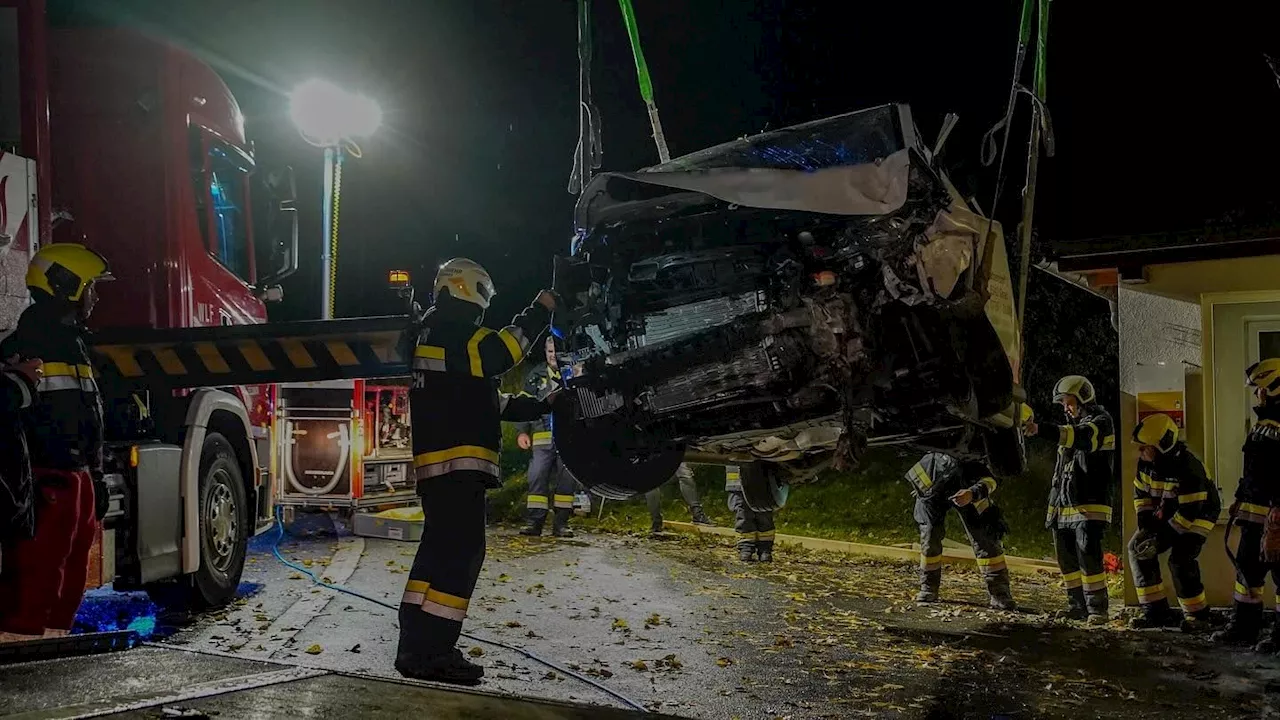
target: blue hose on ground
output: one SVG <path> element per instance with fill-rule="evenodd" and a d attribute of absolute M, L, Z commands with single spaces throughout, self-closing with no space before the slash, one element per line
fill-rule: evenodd
<path fill-rule="evenodd" d="M 590 685 L 612 697 L 627 706 L 642 712 L 650 712 L 643 705 L 591 678 L 543 658 L 528 650 L 501 642 L 462 632 L 462 636 L 468 639 L 515 652 L 533 661 Z M 383 600 L 369 596 L 342 586 L 323 581 L 310 570 L 286 559 L 279 550 L 279 546 L 284 536 L 284 527 L 278 506 L 275 521 L 277 532 L 276 540 L 272 543 L 272 552 L 276 559 L 284 565 L 307 576 L 315 584 L 337 592 L 353 596 L 398 612 L 399 607 Z"/>

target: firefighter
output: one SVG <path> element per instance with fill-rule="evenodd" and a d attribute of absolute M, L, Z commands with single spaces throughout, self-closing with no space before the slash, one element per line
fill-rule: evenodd
<path fill-rule="evenodd" d="M 405 677 L 465 684 L 479 683 L 484 669 L 466 660 L 456 646 L 485 554 L 486 489 L 500 487 L 499 453 L 502 421 L 529 422 L 545 414 L 547 403 L 528 396 L 499 394 L 498 377 L 520 364 L 530 344 L 545 330 L 555 305 L 554 294 L 545 290 L 506 327 L 496 332 L 479 325 L 495 291 L 490 275 L 478 264 L 468 259 L 454 259 L 442 264 L 434 281 L 435 302 L 418 323 L 410 404 L 415 476 L 425 518 L 424 530 L 399 608 L 400 633 L 395 668 Z"/>
<path fill-rule="evenodd" d="M 942 452 L 927 454 L 905 474 L 916 498 L 914 517 L 919 526 L 921 551 L 920 589 L 915 601 L 922 603 L 938 602 L 942 570 L 941 564 L 946 515 L 953 506 L 957 508 L 959 517 L 972 545 L 976 561 L 987 587 L 990 607 L 1001 610 L 1015 610 L 1016 604 L 1011 593 L 1009 574 L 1001 541 L 1006 529 L 1000 510 L 991 499 L 998 484 L 986 466 L 977 462 L 962 461 Z"/>
<path fill-rule="evenodd" d="M 1083 376 L 1066 376 L 1055 385 L 1054 399 L 1064 410 L 1067 422 L 1061 425 L 1030 420 L 1025 427 L 1027 434 L 1044 436 L 1058 443 L 1058 455 L 1050 490 L 1046 526 L 1052 532 L 1059 566 L 1068 595 L 1068 609 L 1062 616 L 1103 625 L 1108 619 L 1109 606 L 1102 543 L 1111 520 L 1115 438 L 1112 418 L 1097 402 L 1093 384 Z"/>
<path fill-rule="evenodd" d="M 554 508 L 552 534 L 557 537 L 573 537 L 575 533 L 567 526 L 573 511 L 576 483 L 572 475 L 559 459 L 553 440 L 550 414 L 529 422 L 518 424 L 517 442 L 520 448 L 533 451 L 527 473 L 528 485 L 526 526 L 519 533 L 528 536 L 541 536 L 549 505 Z M 524 389 L 526 394 L 542 400 L 559 387 L 554 339 L 549 333 L 545 342 L 546 364 L 537 367 L 528 374 Z M 553 477 L 555 481 L 554 494 L 548 495 Z"/>
<path fill-rule="evenodd" d="M 755 561 L 757 553 L 761 562 L 771 562 L 773 558 L 774 536 L 774 519 L 772 511 L 755 511 L 747 503 L 743 493 L 739 466 L 726 466 L 726 482 L 725 489 L 728 495 L 728 506 L 735 516 L 736 545 L 740 560 L 746 562 Z"/>
<path fill-rule="evenodd" d="M 692 522 L 699 525 L 714 525 L 706 514 L 702 506 L 692 470 L 687 463 L 681 463 L 677 469 L 674 477 L 678 480 L 679 489 L 683 499 L 690 511 Z M 663 532 L 664 522 L 661 509 L 662 501 L 662 491 L 661 486 L 646 493 L 646 501 L 650 515 L 651 523 L 651 532 L 656 534 Z"/>
<path fill-rule="evenodd" d="M 1172 626 L 1179 618 L 1170 607 L 1162 580 L 1159 555 L 1166 552 L 1174 589 L 1183 612 L 1183 629 L 1189 631 L 1207 628 L 1210 612 L 1205 599 L 1198 558 L 1209 532 L 1213 529 L 1222 507 L 1217 487 L 1210 479 L 1202 463 L 1178 437 L 1178 426 L 1167 414 L 1154 414 L 1143 419 L 1134 429 L 1133 439 L 1140 446 L 1134 497 L 1138 528 L 1128 545 L 1135 586 L 1144 613 L 1130 623 L 1135 629 Z"/>
<path fill-rule="evenodd" d="M 1280 568 L 1264 561 L 1262 554 L 1263 537 L 1272 508 L 1277 506 L 1277 493 L 1280 487 L 1280 358 L 1270 358 L 1250 366 L 1245 374 L 1254 394 L 1256 419 L 1243 447 L 1243 471 L 1229 513 L 1231 528 L 1240 532 L 1235 558 L 1236 574 L 1232 617 L 1226 628 L 1213 636 L 1214 641 L 1250 645 L 1258 641 L 1264 613 L 1262 599 L 1267 573 L 1280 588 Z M 1257 645 L 1260 651 L 1275 651 L 1280 645 L 1280 622 L 1273 627 L 1270 637 Z"/>
<path fill-rule="evenodd" d="M 0 344 L 0 357 L 41 358 L 44 362 L 36 399 L 23 415 L 23 428 L 29 445 L 37 505 L 34 536 L 6 544 L 0 576 L 0 631 L 19 639 L 68 634 L 85 590 L 90 552 L 108 499 L 101 484 L 103 423 L 102 405 L 90 362 L 84 324 L 97 301 L 96 283 L 113 279 L 104 258 L 81 244 L 59 243 L 43 246 L 32 259 L 25 277 L 33 302 L 22 314 L 13 333 Z"/>
<path fill-rule="evenodd" d="M 30 537 L 34 530 L 35 506 L 28 447 L 22 425 L 21 410 L 29 407 L 38 396 L 38 385 L 43 373 L 42 362 L 38 359 L 23 360 L 15 355 L 0 370 L 0 415 L 3 419 L 5 434 L 11 439 L 0 447 L 0 545 L 18 537 Z"/>

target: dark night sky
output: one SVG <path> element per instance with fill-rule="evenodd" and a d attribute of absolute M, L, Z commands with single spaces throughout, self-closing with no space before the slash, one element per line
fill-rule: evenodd
<path fill-rule="evenodd" d="M 298 170 L 305 268 L 286 284 L 287 302 L 271 310 L 276 319 L 311 317 L 318 302 L 320 156 L 293 132 L 280 91 L 316 75 L 377 97 L 386 111 L 386 130 L 365 144 L 365 158 L 348 164 L 342 206 L 339 315 L 394 311 L 383 282 L 388 267 L 409 267 L 424 284 L 439 260 L 465 254 L 488 266 L 500 288 L 492 322 L 508 315 L 550 280 L 550 254 L 566 251 L 573 198 L 565 190 L 577 129 L 576 4 L 571 0 L 91 0 L 95 8 L 223 60 L 217 66 L 241 101 L 262 167 L 289 163 Z M 1261 52 L 1280 53 L 1275 21 L 1242 3 L 1217 2 L 1174 11 L 1169 3 L 1059 0 L 1053 4 L 1049 53 L 1049 105 L 1055 125 L 1058 156 L 1043 163 L 1037 222 L 1042 238 L 1071 239 L 1192 227 L 1228 211 L 1258 207 L 1275 197 L 1280 93 Z M 758 131 L 890 101 L 910 102 L 923 136 L 932 140 L 944 112 L 957 111 L 962 118 L 943 158 L 962 188 L 979 188 L 981 203 L 989 206 L 993 171 L 978 166 L 979 138 L 1004 110 L 1020 3 L 1015 0 L 881 3 L 777 0 L 634 0 L 667 137 L 675 155 Z M 616 2 L 596 0 L 596 101 L 602 113 L 605 169 L 630 169 L 657 161 Z M 1018 125 L 1011 148 L 1015 171 L 999 215 L 1011 229 L 1027 130 Z"/>

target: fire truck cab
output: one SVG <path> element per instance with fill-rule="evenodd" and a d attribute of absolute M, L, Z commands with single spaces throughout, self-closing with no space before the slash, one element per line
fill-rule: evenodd
<path fill-rule="evenodd" d="M 169 329 L 265 323 L 266 301 L 279 294 L 277 282 L 297 268 L 297 233 L 291 173 L 257 173 L 238 104 L 216 72 L 187 52 L 125 29 L 47 27 L 43 0 L 0 0 L 0 235 L 9 250 L 0 267 L 0 334 L 12 329 L 27 299 L 24 276 L 28 259 L 42 243 L 80 241 L 107 257 L 117 281 L 100 288 L 101 301 L 90 322 L 94 331 L 118 327 Z M 140 390 L 113 397 L 105 389 L 112 503 L 101 542 L 101 583 L 144 588 L 169 600 L 207 608 L 227 602 L 237 590 L 249 537 L 271 526 L 273 498 L 270 467 L 274 385 L 255 385 L 158 392 Z M 169 350 L 151 355 L 141 371 L 179 373 L 199 359 Z M 259 196 L 259 227 L 269 227 L 268 237 L 255 238 L 250 185 Z"/>

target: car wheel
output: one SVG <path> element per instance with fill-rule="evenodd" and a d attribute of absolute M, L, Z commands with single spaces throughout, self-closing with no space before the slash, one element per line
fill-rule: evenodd
<path fill-rule="evenodd" d="M 200 567 L 196 572 L 175 582 L 153 584 L 146 589 L 156 603 L 167 608 L 201 610 L 219 607 L 231 601 L 236 594 L 244 567 L 249 537 L 252 532 L 247 498 L 242 473 L 233 448 L 222 434 L 211 432 L 206 437 L 202 449 L 199 473 L 198 496 Z"/>
<path fill-rule="evenodd" d="M 753 510 L 759 512 L 768 512 L 782 508 L 788 499 L 790 486 L 782 480 L 782 471 L 774 463 L 760 461 L 740 465 L 740 481 L 745 502 Z"/>
<path fill-rule="evenodd" d="M 1019 475 L 1026 470 L 1025 440 L 1019 427 L 988 430 L 985 434 L 985 442 L 989 467 L 997 476 L 1008 477 Z"/>
<path fill-rule="evenodd" d="M 622 500 L 658 487 L 670 480 L 683 460 L 685 448 L 680 444 L 660 441 L 644 437 L 619 418 L 596 418 L 590 426 L 570 412 L 557 410 L 553 417 L 556 448 L 562 462 L 575 478 L 592 492 L 604 498 Z"/>

